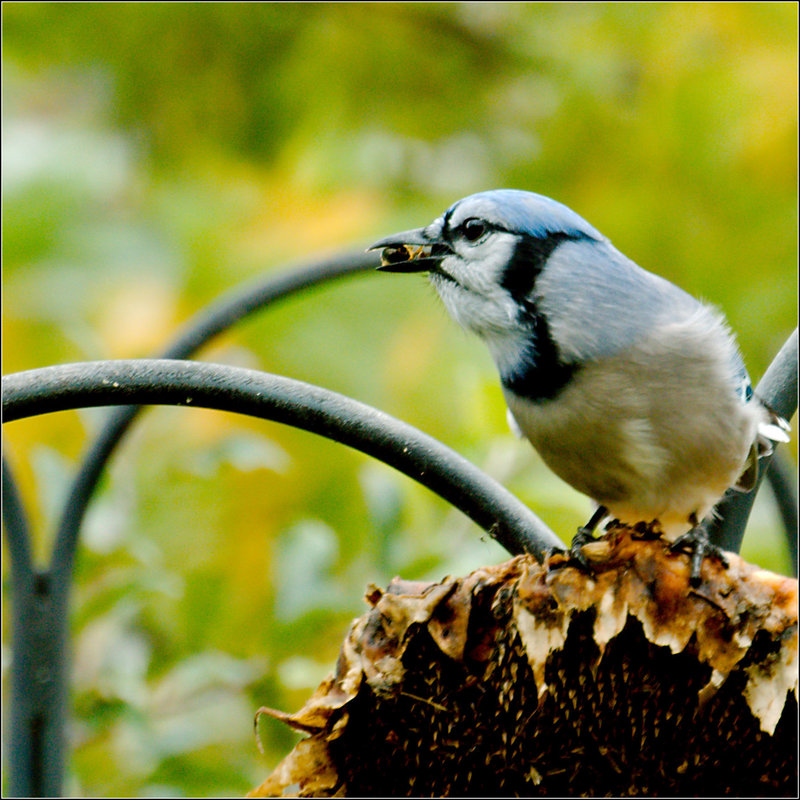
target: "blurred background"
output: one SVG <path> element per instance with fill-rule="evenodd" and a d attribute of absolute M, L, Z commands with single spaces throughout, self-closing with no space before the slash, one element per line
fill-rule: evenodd
<path fill-rule="evenodd" d="M 182 323 L 226 290 L 292 263 L 362 248 L 387 233 L 428 223 L 454 201 L 480 189 L 514 187 L 547 194 L 577 210 L 634 260 L 720 307 L 729 318 L 755 383 L 797 322 L 797 6 L 793 3 L 70 4 L 3 3 L 3 372 L 67 362 L 148 356 L 161 350 Z M 144 414 L 114 459 L 82 531 L 72 611 L 74 666 L 68 795 L 206 796 L 240 794 L 262 781 L 298 737 L 275 721 L 260 723 L 261 755 L 251 733 L 258 706 L 297 710 L 331 668 L 350 620 L 364 611 L 363 592 L 370 581 L 383 586 L 393 575 L 433 580 L 503 560 L 507 555 L 457 511 L 384 465 L 310 434 L 246 418 L 197 409 L 156 408 Z M 590 503 L 546 471 L 533 451 L 508 433 L 498 381 L 485 347 L 451 322 L 423 277 L 369 273 L 308 292 L 253 317 L 220 338 L 198 357 L 275 372 L 336 390 L 405 420 L 453 447 L 508 486 L 566 540 L 589 515 Z M 82 450 L 103 421 L 104 409 L 45 416 L 7 426 L 4 442 L 36 528 L 38 557 L 49 558 L 53 527 Z M 757 505 L 744 547 L 747 559 L 787 575 L 791 569 L 767 491 Z M 8 604 L 4 605 L 3 671 L 10 664 Z M 4 598 L 8 598 L 7 555 L 4 545 Z"/>

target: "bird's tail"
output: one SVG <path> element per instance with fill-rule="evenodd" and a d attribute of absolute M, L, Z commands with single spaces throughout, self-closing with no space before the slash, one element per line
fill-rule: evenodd
<path fill-rule="evenodd" d="M 764 410 L 764 419 L 758 424 L 756 440 L 751 448 L 743 471 L 732 488 L 741 492 L 751 491 L 756 485 L 759 473 L 758 459 L 771 455 L 774 449 L 774 442 L 788 442 L 790 429 L 788 422 L 762 403 Z"/>
<path fill-rule="evenodd" d="M 764 421 L 760 422 L 757 429 L 759 450 L 759 456 L 771 454 L 774 442 L 790 442 L 789 433 L 791 429 L 789 423 L 773 411 L 769 407 L 762 403 L 766 412 L 766 417 Z"/>

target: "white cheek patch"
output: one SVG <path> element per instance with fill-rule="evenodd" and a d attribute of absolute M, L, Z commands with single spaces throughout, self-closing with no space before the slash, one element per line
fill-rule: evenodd
<path fill-rule="evenodd" d="M 465 243 L 458 243 L 456 255 L 444 257 L 440 267 L 450 278 L 432 272 L 431 280 L 451 315 L 461 325 L 485 337 L 511 332 L 516 328 L 519 308 L 507 290 L 501 286 L 502 274 L 513 254 L 517 239 L 509 233 L 495 232 L 479 245 L 471 247 Z"/>
<path fill-rule="evenodd" d="M 463 242 L 456 246 L 458 258 L 455 267 L 454 277 L 467 288 L 476 293 L 488 297 L 500 289 L 503 273 L 513 257 L 517 244 L 517 237 L 509 233 L 497 231 L 491 234 L 479 245 L 471 246 Z"/>
<path fill-rule="evenodd" d="M 480 334 L 489 322 L 484 301 L 478 296 L 466 289 L 460 284 L 432 272 L 430 279 L 436 289 L 449 313 L 458 324 L 467 329 Z"/>

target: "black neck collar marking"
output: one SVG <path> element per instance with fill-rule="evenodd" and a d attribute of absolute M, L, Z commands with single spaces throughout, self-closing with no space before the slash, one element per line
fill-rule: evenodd
<path fill-rule="evenodd" d="M 557 232 L 549 234 L 545 237 L 521 236 L 515 249 L 513 256 L 502 277 L 501 284 L 520 305 L 519 324 L 529 332 L 526 345 L 515 368 L 501 373 L 501 381 L 505 387 L 521 397 L 537 402 L 553 399 L 557 396 L 579 368 L 579 364 L 564 362 L 552 337 L 547 319 L 537 306 L 533 291 L 536 280 L 553 251 L 565 241 L 576 241 L 589 237 L 576 233 Z"/>
<path fill-rule="evenodd" d="M 583 234 L 578 233 L 556 232 L 540 237 L 525 234 L 521 234 L 511 259 L 501 278 L 501 286 L 507 290 L 518 303 L 522 303 L 528 298 L 534 287 L 536 279 L 544 267 L 547 260 L 556 248 L 566 241 L 577 241 L 588 238 Z"/>

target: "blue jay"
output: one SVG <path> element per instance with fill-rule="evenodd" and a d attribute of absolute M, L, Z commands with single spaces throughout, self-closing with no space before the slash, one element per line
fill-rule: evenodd
<path fill-rule="evenodd" d="M 731 332 L 721 315 L 666 280 L 635 265 L 577 213 L 546 196 L 519 190 L 492 190 L 461 199 L 428 226 L 386 237 L 368 249 L 383 248 L 381 271 L 426 273 L 454 320 L 484 339 L 497 366 L 512 428 L 529 440 L 556 475 L 600 504 L 596 512 L 575 538 L 569 553 L 586 568 L 580 549 L 607 515 L 666 537 L 674 546 L 694 549 L 692 583 L 698 583 L 702 555 L 714 552 L 700 523 L 729 487 L 747 491 L 755 485 L 759 454 L 769 450 L 772 441 L 788 441 L 788 425 L 769 411 L 755 396 Z"/>

